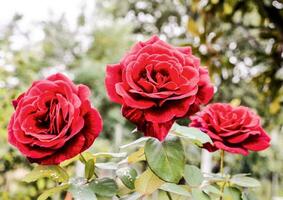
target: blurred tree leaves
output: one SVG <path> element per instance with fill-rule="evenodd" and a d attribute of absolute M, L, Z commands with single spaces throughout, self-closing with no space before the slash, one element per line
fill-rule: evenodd
<path fill-rule="evenodd" d="M 37 28 L 44 37 L 35 43 L 31 42 L 32 36 L 29 32 L 25 33 L 19 32 L 20 22 L 26 16 L 16 15 L 6 27 L 1 27 L 0 38 L 0 170 L 0 199 L 34 199 L 42 190 L 55 186 L 43 179 L 34 184 L 28 185 L 15 184 L 18 180 L 1 175 L 9 171 L 15 173 L 19 170 L 30 168 L 26 160 L 15 151 L 7 145 L 7 124 L 13 111 L 11 100 L 15 98 L 30 85 L 32 81 L 58 71 L 66 73 L 78 83 L 83 83 L 91 87 L 93 104 L 98 108 L 105 120 L 104 132 L 99 140 L 95 145 L 96 150 L 110 146 L 108 140 L 117 140 L 116 135 L 120 135 L 125 143 L 130 142 L 135 136 L 127 134 L 133 127 L 123 119 L 120 112 L 120 106 L 111 103 L 106 96 L 104 85 L 104 73 L 106 64 L 116 63 L 136 39 L 143 39 L 153 34 L 157 34 L 175 44 L 179 46 L 191 45 L 193 52 L 201 58 L 202 64 L 208 67 L 217 90 L 213 101 L 234 102 L 252 107 L 262 116 L 264 125 L 273 138 L 272 150 L 242 158 L 237 156 L 228 157 L 227 163 L 232 163 L 231 173 L 252 172 L 264 182 L 265 187 L 255 195 L 266 199 L 270 198 L 271 193 L 276 194 L 280 192 L 278 188 L 283 188 L 282 177 L 283 161 L 281 145 L 283 141 L 283 111 L 282 107 L 283 99 L 283 27 L 283 5 L 281 0 L 264 1 L 259 0 L 141 0 L 121 1 L 117 0 L 96 0 L 96 12 L 89 20 L 84 14 L 84 9 L 78 17 L 76 26 L 72 28 L 63 15 L 58 18 L 54 18 L 38 23 Z M 12 38 L 19 35 L 29 42 L 21 48 L 16 48 Z M 123 124 L 119 132 L 116 124 Z M 10 194 L 2 192 L 4 187 Z M 11 184 L 16 189 L 12 191 Z"/>

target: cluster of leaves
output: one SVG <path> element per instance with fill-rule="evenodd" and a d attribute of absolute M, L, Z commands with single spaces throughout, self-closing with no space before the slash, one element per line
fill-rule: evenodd
<path fill-rule="evenodd" d="M 191 128 L 174 124 L 167 139 L 162 142 L 154 138 L 141 138 L 133 142 L 120 147 L 121 150 L 138 147 L 137 150 L 128 155 L 126 152 L 116 153 L 98 153 L 94 154 L 85 152 L 69 160 L 65 161 L 58 166 L 37 166 L 22 180 L 29 183 L 33 182 L 43 177 L 48 177 L 57 183 L 57 186 L 43 192 L 38 198 L 38 200 L 44 200 L 57 193 L 63 191 L 68 191 L 67 196 L 74 198 L 75 200 L 86 199 L 95 199 L 114 198 L 128 200 L 134 200 L 149 196 L 156 192 L 158 200 L 162 194 L 166 194 L 169 200 L 176 199 L 213 200 L 223 199 L 224 200 L 245 200 L 249 199 L 242 188 L 259 187 L 260 183 L 255 179 L 247 176 L 250 174 L 238 174 L 233 176 L 226 174 L 203 174 L 199 168 L 194 165 L 187 164 L 186 154 L 183 147 L 182 140 L 188 140 L 197 146 L 201 146 L 205 143 L 212 142 L 206 134 L 195 128 Z M 84 177 L 70 177 L 64 169 L 68 165 L 78 160 L 84 165 Z M 122 158 L 118 163 L 113 162 L 99 163 L 97 160 L 102 157 L 113 158 Z M 100 170 L 111 171 L 115 176 L 99 178 L 98 175 Z M 142 169 L 137 166 L 141 162 L 146 163 L 146 168 Z"/>
<path fill-rule="evenodd" d="M 273 185 L 280 184 L 276 187 L 269 185 L 267 191 L 262 192 L 259 198 L 268 199 L 275 194 L 279 195 L 280 191 L 273 188 L 281 188 L 283 183 L 281 178 L 283 169 L 282 160 L 282 151 L 280 147 L 282 140 L 283 111 L 282 107 L 283 99 L 283 73 L 282 41 L 283 4 L 282 0 L 267 1 L 263 0 L 241 0 L 237 1 L 225 0 L 190 0 L 168 1 L 164 0 L 152 1 L 145 1 L 134 0 L 124 3 L 128 9 L 123 9 L 118 6 L 113 6 L 113 14 L 117 16 L 131 17 L 134 22 L 136 31 L 142 30 L 150 35 L 155 34 L 160 34 L 178 45 L 189 45 L 193 47 L 193 52 L 201 58 L 202 64 L 208 67 L 212 78 L 217 88 L 217 92 L 213 101 L 230 102 L 235 105 L 240 104 L 255 108 L 262 117 L 265 128 L 271 133 L 274 140 L 271 151 L 263 154 L 254 154 L 244 159 L 230 159 L 235 166 L 232 170 L 237 173 L 251 170 L 256 174 L 264 179 L 274 181 Z M 160 12 L 165 7 L 170 8 L 164 12 Z M 265 167 L 261 166 L 262 161 L 266 161 Z M 271 180 L 270 177 L 276 177 Z"/>
<path fill-rule="evenodd" d="M 95 106 L 99 109 L 106 119 L 104 134 L 96 143 L 96 149 L 107 151 L 116 150 L 108 148 L 109 141 L 113 140 L 113 134 L 117 121 L 124 123 L 124 120 L 119 117 L 119 108 L 110 103 L 107 99 L 103 85 L 104 79 L 104 68 L 106 65 L 106 61 L 113 62 L 117 60 L 131 43 L 129 35 L 131 31 L 131 27 L 124 24 L 117 23 L 117 26 L 111 26 L 101 27 L 84 34 L 79 33 L 83 28 L 83 24 L 78 25 L 76 30 L 71 30 L 64 17 L 39 23 L 37 27 L 45 36 L 40 42 L 33 43 L 30 37 L 31 32 L 23 33 L 18 33 L 24 16 L 16 15 L 12 20 L 7 27 L 1 27 L 0 42 L 0 104 L 1 108 L 0 117 L 1 121 L 0 126 L 0 199 L 8 200 L 13 199 L 24 199 L 29 200 L 34 198 L 47 188 L 54 186 L 54 183 L 45 178 L 41 178 L 31 184 L 25 184 L 20 181 L 24 173 L 31 168 L 30 163 L 17 151 L 7 143 L 7 129 L 9 121 L 14 109 L 11 102 L 14 99 L 24 91 L 31 85 L 33 80 L 40 79 L 48 73 L 63 72 L 76 77 L 75 81 L 88 85 L 92 90 L 93 98 Z M 13 38 L 19 35 L 30 43 L 20 49 L 13 49 Z M 90 35 L 90 40 L 87 48 L 83 49 L 81 39 L 82 35 Z M 74 173 L 73 165 L 67 168 L 69 173 Z M 109 35 L 114 33 L 117 37 L 116 39 Z"/>

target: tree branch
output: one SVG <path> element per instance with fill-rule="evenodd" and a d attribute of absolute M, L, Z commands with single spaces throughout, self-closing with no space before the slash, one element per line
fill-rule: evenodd
<path fill-rule="evenodd" d="M 281 35 L 283 35 L 283 17 L 280 13 L 280 10 L 279 10 L 272 6 L 266 6 L 262 0 L 254 0 L 254 1 L 260 10 L 262 10 L 270 20 L 271 22 L 275 24 L 276 28 L 281 32 Z"/>

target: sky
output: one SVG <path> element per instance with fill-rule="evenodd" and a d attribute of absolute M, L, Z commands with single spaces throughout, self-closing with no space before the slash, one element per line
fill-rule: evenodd
<path fill-rule="evenodd" d="M 0 0 L 0 35 L 1 33 L 1 29 L 9 24 L 13 18 L 15 14 L 19 14 L 24 17 L 17 23 L 17 30 L 10 39 L 11 43 L 11 48 L 15 50 L 21 49 L 24 46 L 31 42 L 36 42 L 41 40 L 44 38 L 44 34 L 42 30 L 38 28 L 39 22 L 54 19 L 55 21 L 64 14 L 67 21 L 70 29 L 75 28 L 77 22 L 77 18 L 80 14 L 82 9 L 84 8 L 84 13 L 88 19 L 93 13 L 95 4 L 95 0 Z M 28 32 L 30 36 L 30 40 L 27 40 L 24 35 L 24 33 Z"/>
<path fill-rule="evenodd" d="M 0 0 L 0 26 L 7 24 L 13 17 L 16 13 L 24 15 L 24 21 L 28 24 L 47 19 L 50 15 L 51 11 L 55 16 L 59 16 L 64 13 L 69 22 L 74 22 L 76 18 L 79 14 L 81 8 L 83 4 L 87 4 L 86 10 L 90 12 L 94 5 L 94 0 Z"/>

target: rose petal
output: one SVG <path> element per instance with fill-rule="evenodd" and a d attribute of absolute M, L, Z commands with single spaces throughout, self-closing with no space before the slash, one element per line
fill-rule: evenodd
<path fill-rule="evenodd" d="M 140 124 L 144 123 L 144 115 L 142 111 L 138 109 L 129 107 L 130 106 L 123 105 L 122 108 L 122 112 L 123 116 L 132 122 L 136 124 L 142 123 Z"/>
<path fill-rule="evenodd" d="M 224 143 L 216 141 L 215 143 L 214 141 L 214 145 L 219 149 L 221 149 L 228 152 L 237 154 L 241 154 L 245 156 L 249 155 L 248 154 L 248 152 L 244 147 L 240 147 L 242 146 L 238 144 L 237 146 L 233 146 L 229 145 L 229 146 L 224 144 Z"/>
<path fill-rule="evenodd" d="M 36 157 L 32 156 L 28 157 L 28 158 L 31 162 L 35 162 L 39 163 L 43 165 L 51 165 L 58 164 L 65 160 L 72 158 L 79 154 L 81 151 L 82 153 L 82 149 L 86 140 L 84 136 L 79 134 L 66 144 L 65 143 L 64 148 L 62 148 L 57 151 L 53 152 L 54 153 L 48 156 L 49 157 L 45 157 L 42 159 L 37 159 Z"/>
<path fill-rule="evenodd" d="M 122 69 L 120 64 L 115 64 L 117 65 L 108 65 L 106 69 L 106 73 L 105 84 L 109 98 L 113 101 L 117 103 L 122 103 L 123 101 L 121 97 L 117 94 L 115 87 L 116 84 L 122 81 Z"/>
<path fill-rule="evenodd" d="M 163 141 L 166 137 L 174 122 L 174 120 L 173 120 L 163 123 L 147 122 L 143 124 L 139 124 L 138 127 L 139 130 L 144 132 L 144 135 L 147 136 L 154 137 L 161 141 Z"/>
<path fill-rule="evenodd" d="M 188 111 L 190 107 L 190 106 L 194 101 L 195 97 L 191 97 L 178 101 L 178 104 L 173 102 L 171 102 L 165 105 L 165 104 L 161 107 L 154 107 L 148 110 L 144 111 L 145 117 L 146 120 L 149 121 L 153 122 L 164 123 L 173 119 L 176 117 L 183 117 Z"/>
<path fill-rule="evenodd" d="M 96 109 L 92 108 L 84 117 L 84 123 L 85 121 L 84 127 L 80 134 L 83 134 L 87 140 L 85 142 L 83 149 L 84 150 L 88 149 L 93 143 L 94 141 L 98 136 L 101 131 L 102 131 L 103 123 L 102 119 L 99 113 Z"/>
<path fill-rule="evenodd" d="M 155 105 L 155 103 L 154 102 L 143 99 L 136 99 L 128 94 L 125 90 L 123 86 L 123 84 L 119 83 L 117 84 L 116 85 L 116 90 L 119 95 L 123 97 L 124 103 L 128 105 L 128 106 L 135 107 L 140 109 L 144 109 L 149 108 Z"/>
<path fill-rule="evenodd" d="M 66 83 L 66 85 L 70 86 L 70 87 L 72 90 L 72 92 L 77 92 L 77 88 L 73 82 L 66 76 L 60 73 L 55 73 L 57 74 L 52 75 L 47 78 L 47 80 L 51 80 L 49 81 L 54 82 L 58 83 L 56 82 L 59 81 L 61 82 L 62 81 Z"/>

